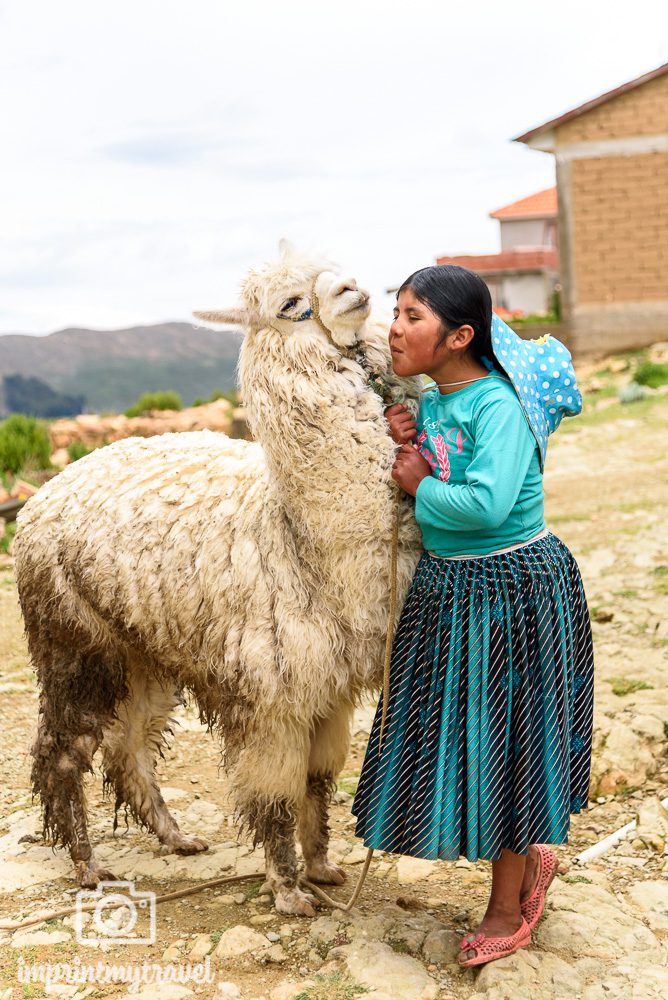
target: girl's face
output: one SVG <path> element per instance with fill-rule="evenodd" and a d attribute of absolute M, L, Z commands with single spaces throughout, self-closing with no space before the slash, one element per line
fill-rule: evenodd
<path fill-rule="evenodd" d="M 447 343 L 448 337 L 444 343 L 437 345 L 443 330 L 442 321 L 425 304 L 418 300 L 410 289 L 405 289 L 400 293 L 394 311 L 394 320 L 390 328 L 389 337 L 393 370 L 397 375 L 405 377 L 420 374 L 430 375 L 432 370 L 441 367 L 451 353 Z"/>

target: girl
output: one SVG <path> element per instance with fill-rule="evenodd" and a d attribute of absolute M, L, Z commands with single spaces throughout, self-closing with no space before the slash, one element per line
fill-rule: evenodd
<path fill-rule="evenodd" d="M 385 411 L 393 438 L 400 446 L 391 475 L 416 501 L 415 511 L 425 547 L 406 599 L 393 644 L 386 726 L 378 753 L 382 698 L 376 713 L 352 811 L 357 818 L 356 833 L 367 847 L 424 858 L 492 860 L 492 888 L 487 910 L 475 933 L 462 939 L 459 963 L 476 966 L 528 946 L 558 862 L 545 844 L 566 844 L 571 813 L 587 807 L 593 706 L 593 653 L 588 611 L 579 569 L 567 546 L 544 526 L 542 474 L 547 438 L 563 416 L 580 412 L 581 400 L 568 352 L 558 340 L 524 341 L 492 313 L 490 290 L 476 273 L 454 266 L 433 266 L 415 272 L 400 287 L 389 337 L 394 371 L 399 375 L 427 374 L 436 384 L 424 392 L 417 424 L 403 405 Z"/>

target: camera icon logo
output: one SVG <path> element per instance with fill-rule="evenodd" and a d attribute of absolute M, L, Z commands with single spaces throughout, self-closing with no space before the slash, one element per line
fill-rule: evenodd
<path fill-rule="evenodd" d="M 156 939 L 156 894 L 150 891 L 142 892 L 136 891 L 132 881 L 101 881 L 95 891 L 79 891 L 76 897 L 75 928 L 76 939 L 79 944 L 98 944 L 112 941 L 118 944 L 154 944 Z M 86 913 L 92 908 L 92 918 L 88 927 L 84 926 Z"/>

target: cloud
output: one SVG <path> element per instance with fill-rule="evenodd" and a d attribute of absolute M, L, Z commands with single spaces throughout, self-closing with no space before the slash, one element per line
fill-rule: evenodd
<path fill-rule="evenodd" d="M 161 166 L 181 166 L 195 162 L 201 162 L 202 157 L 220 149 L 220 143 L 211 137 L 189 137 L 182 135 L 164 135 L 160 136 L 140 136 L 130 139 L 111 142 L 99 148 L 100 154 L 103 158 L 132 165 Z"/>
<path fill-rule="evenodd" d="M 623 15 L 601 19 L 600 6 L 566 0 L 546 35 L 544 7 L 528 0 L 453 6 L 432 0 L 413 0 L 409 9 L 390 0 L 341 0 L 329 7 L 300 0 L 249 0 L 237 5 L 201 0 L 187 6 L 167 0 L 117 0 L 112 18 L 104 7 L 79 0 L 60 5 L 36 0 L 2 8 L 5 59 L 0 63 L 0 126 L 5 139 L 0 207 L 3 223 L 0 276 L 3 286 L 0 333 L 18 330 L 42 332 L 73 324 L 102 327 L 189 316 L 190 309 L 234 301 L 244 269 L 272 254 L 281 235 L 332 254 L 376 295 L 440 253 L 491 252 L 498 248 L 498 227 L 486 217 L 490 210 L 554 182 L 553 158 L 510 143 L 511 136 L 656 65 L 668 33 L 662 0 L 640 0 Z M 532 44 L 519 44 L 518 25 Z"/>

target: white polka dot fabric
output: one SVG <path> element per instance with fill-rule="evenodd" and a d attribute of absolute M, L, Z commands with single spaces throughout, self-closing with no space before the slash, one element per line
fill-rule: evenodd
<path fill-rule="evenodd" d="M 563 416 L 574 416 L 582 411 L 582 397 L 577 385 L 570 353 L 559 340 L 548 334 L 544 343 L 534 340 L 523 340 L 502 320 L 493 313 L 492 328 L 492 345 L 495 356 L 493 360 L 485 359 L 487 367 L 500 369 L 508 375 L 519 398 L 530 426 L 538 442 L 542 469 L 544 465 L 549 434 L 556 430 Z"/>

